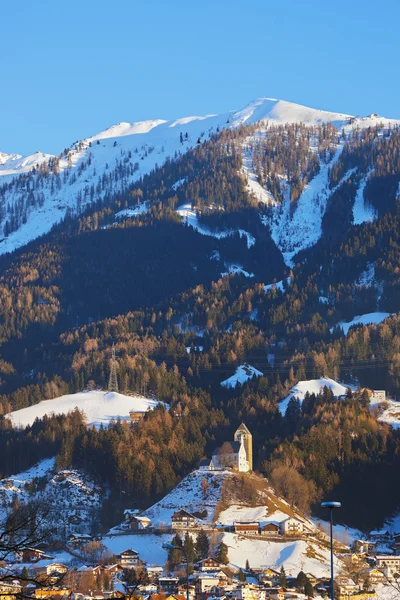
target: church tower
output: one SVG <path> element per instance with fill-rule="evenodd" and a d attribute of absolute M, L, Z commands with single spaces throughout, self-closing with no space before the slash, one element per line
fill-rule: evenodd
<path fill-rule="evenodd" d="M 245 447 L 247 460 L 249 465 L 249 470 L 252 471 L 253 469 L 252 441 L 252 436 L 250 432 L 243 422 L 236 431 L 234 435 L 234 440 L 239 441 L 242 439 L 244 447 Z"/>

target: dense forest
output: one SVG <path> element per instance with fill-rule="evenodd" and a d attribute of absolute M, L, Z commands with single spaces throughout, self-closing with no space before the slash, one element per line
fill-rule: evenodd
<path fill-rule="evenodd" d="M 278 403 L 298 380 L 327 376 L 386 391 L 394 397 L 400 397 L 399 249 L 400 235 L 398 192 L 400 177 L 399 130 L 366 129 L 347 136 L 331 126 L 311 127 L 292 125 L 263 128 L 252 125 L 221 131 L 191 151 L 166 162 L 119 194 L 95 196 L 77 216 L 71 214 L 48 234 L 11 255 L 0 256 L 0 477 L 29 467 L 43 457 L 56 455 L 59 467 L 73 465 L 87 470 L 109 485 L 116 498 L 145 505 L 164 494 L 244 420 L 254 433 L 256 469 L 267 475 L 281 493 L 308 511 L 323 496 L 338 494 L 348 506 L 341 515 L 348 523 L 365 528 L 377 526 L 396 508 L 400 497 L 390 475 L 399 467 L 400 434 L 377 422 L 363 395 L 337 402 L 327 392 L 318 397 L 307 397 L 301 406 L 294 399 L 283 418 Z M 137 429 L 119 421 L 104 430 L 87 429 L 81 413 L 47 418 L 22 431 L 14 430 L 6 415 L 13 410 L 90 387 L 106 388 L 109 375 L 111 344 L 116 343 L 119 390 L 142 393 L 168 402 L 170 409 L 151 411 Z M 329 161 L 331 193 L 322 222 L 323 235 L 314 247 L 302 251 L 288 267 L 265 224 L 273 205 L 260 204 L 249 188 L 242 162 L 248 160 L 258 180 L 277 205 L 284 202 L 288 189 L 292 211 L 306 186 Z M 246 361 L 261 371 L 263 376 L 230 390 L 219 385 Z M 215 234 L 228 229 L 230 236 L 203 235 L 182 220 L 175 208 L 188 202 L 198 210 L 198 222 Z M 352 225 L 352 208 L 361 183 L 365 202 L 377 210 L 376 220 Z M 378 310 L 392 314 L 382 324 L 354 327 L 345 336 L 339 324 Z M 34 195 L 41 188 L 38 179 L 60 177 L 56 163 L 18 181 L 20 193 L 35 181 Z M 373 481 L 385 490 L 379 500 L 367 493 L 366 485 Z M 135 216 L 115 216 L 144 203 L 149 210 Z M 365 509 L 355 511 L 355 499 L 363 497 Z M 241 265 L 242 272 L 229 274 L 230 265 Z M 238 229 L 243 229 L 255 240 L 251 245 Z M 332 162 L 339 144 L 344 148 L 337 161 Z M 266 285 L 281 280 L 281 287 Z"/>

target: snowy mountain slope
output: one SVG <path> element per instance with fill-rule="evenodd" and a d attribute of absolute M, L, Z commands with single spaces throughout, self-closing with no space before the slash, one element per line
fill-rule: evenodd
<path fill-rule="evenodd" d="M 29 470 L 9 477 L 0 481 L 0 518 L 6 514 L 15 500 L 21 505 L 28 503 L 37 503 L 39 508 L 44 513 L 41 519 L 43 527 L 52 529 L 56 528 L 56 536 L 60 539 L 73 531 L 78 532 L 87 532 L 94 514 L 100 508 L 104 492 L 90 477 L 77 470 L 61 470 L 55 468 L 55 457 L 43 460 Z"/>
<path fill-rule="evenodd" d="M 355 119 L 348 115 L 309 108 L 293 103 L 267 98 L 259 98 L 238 111 L 230 111 L 217 115 L 193 116 L 170 121 L 160 119 L 131 123 L 119 123 L 91 137 L 75 143 L 58 157 L 40 152 L 24 157 L 0 153 L 0 253 L 9 252 L 47 232 L 66 215 L 67 211 L 78 212 L 92 202 L 123 191 L 136 180 L 167 159 L 183 153 L 219 130 L 227 127 L 234 128 L 244 123 L 249 124 L 261 121 L 264 128 L 269 124 L 300 123 L 314 125 L 333 121 L 339 127 L 366 127 L 382 122 L 386 126 L 394 121 L 373 116 L 363 119 Z M 323 188 L 324 173 L 304 194 L 304 209 L 319 208 L 315 199 L 319 188 Z M 277 218 L 274 230 L 274 237 L 283 247 L 284 229 L 289 225 L 285 211 Z M 254 177 L 249 176 L 249 186 L 265 202 L 270 202 L 270 196 L 257 187 Z M 302 231 L 309 245 L 313 241 L 315 224 L 311 223 L 307 231 Z M 294 230 L 302 221 L 301 217 L 297 217 L 286 237 L 290 237 Z M 290 261 L 290 255 L 299 249 L 297 244 L 284 249 Z M 300 206 L 300 216 L 304 212 Z"/>
<path fill-rule="evenodd" d="M 127 396 L 114 392 L 92 391 L 86 391 L 78 393 L 62 396 L 51 400 L 46 400 L 32 406 L 9 413 L 6 417 L 10 418 L 14 425 L 20 427 L 25 427 L 32 424 L 36 418 L 41 418 L 46 415 L 55 414 L 66 414 L 76 408 L 83 411 L 86 417 L 88 426 L 106 426 L 112 420 L 120 419 L 130 421 L 129 411 L 141 412 L 145 412 L 157 406 L 159 402 L 140 396 Z"/>
<path fill-rule="evenodd" d="M 207 511 L 207 513 L 202 520 L 205 524 L 211 524 L 215 517 L 215 513 L 217 505 L 221 500 L 223 487 L 225 480 L 232 477 L 232 472 L 228 471 L 207 471 L 195 470 L 184 478 L 171 492 L 160 501 L 141 514 L 151 519 L 153 525 L 157 527 L 170 526 L 172 514 L 182 508 L 192 513 L 196 512 Z M 208 486 L 204 491 L 202 486 L 204 479 Z"/>

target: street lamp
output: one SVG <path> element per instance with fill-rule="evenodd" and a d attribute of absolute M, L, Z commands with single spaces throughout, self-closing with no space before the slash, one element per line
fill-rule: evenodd
<path fill-rule="evenodd" d="M 189 563 L 188 556 L 186 552 L 183 547 L 178 546 L 174 546 L 173 544 L 166 542 L 162 544 L 162 548 L 166 550 L 177 550 L 181 551 L 184 555 L 186 560 L 186 583 L 187 587 L 186 592 L 186 600 L 189 600 Z"/>
<path fill-rule="evenodd" d="M 325 502 L 322 502 L 321 505 L 322 508 L 330 508 L 330 548 L 331 570 L 331 600 L 334 600 L 334 578 L 333 555 L 333 508 L 341 508 L 341 503 L 334 501 L 329 501 Z"/>

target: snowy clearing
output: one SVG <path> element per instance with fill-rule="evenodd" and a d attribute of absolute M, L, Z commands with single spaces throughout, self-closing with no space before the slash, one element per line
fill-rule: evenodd
<path fill-rule="evenodd" d="M 130 421 L 129 411 L 141 412 L 145 412 L 159 405 L 158 401 L 149 399 L 141 396 L 127 396 L 115 392 L 93 391 L 85 391 L 83 392 L 67 395 L 51 400 L 46 400 L 32 406 L 12 412 L 7 415 L 15 426 L 24 427 L 31 425 L 36 418 L 42 418 L 46 415 L 55 414 L 66 414 L 76 408 L 84 412 L 88 426 L 107 426 L 110 421 L 118 419 Z"/>
<path fill-rule="evenodd" d="M 318 379 L 301 381 L 296 384 L 291 390 L 290 394 L 279 403 L 279 410 L 284 417 L 289 402 L 292 397 L 298 398 L 302 402 L 307 392 L 311 394 L 318 394 L 323 391 L 324 387 L 331 389 L 334 395 L 338 397 L 346 394 L 348 386 L 349 387 L 354 390 L 353 386 L 339 383 L 327 377 L 323 377 Z"/>

